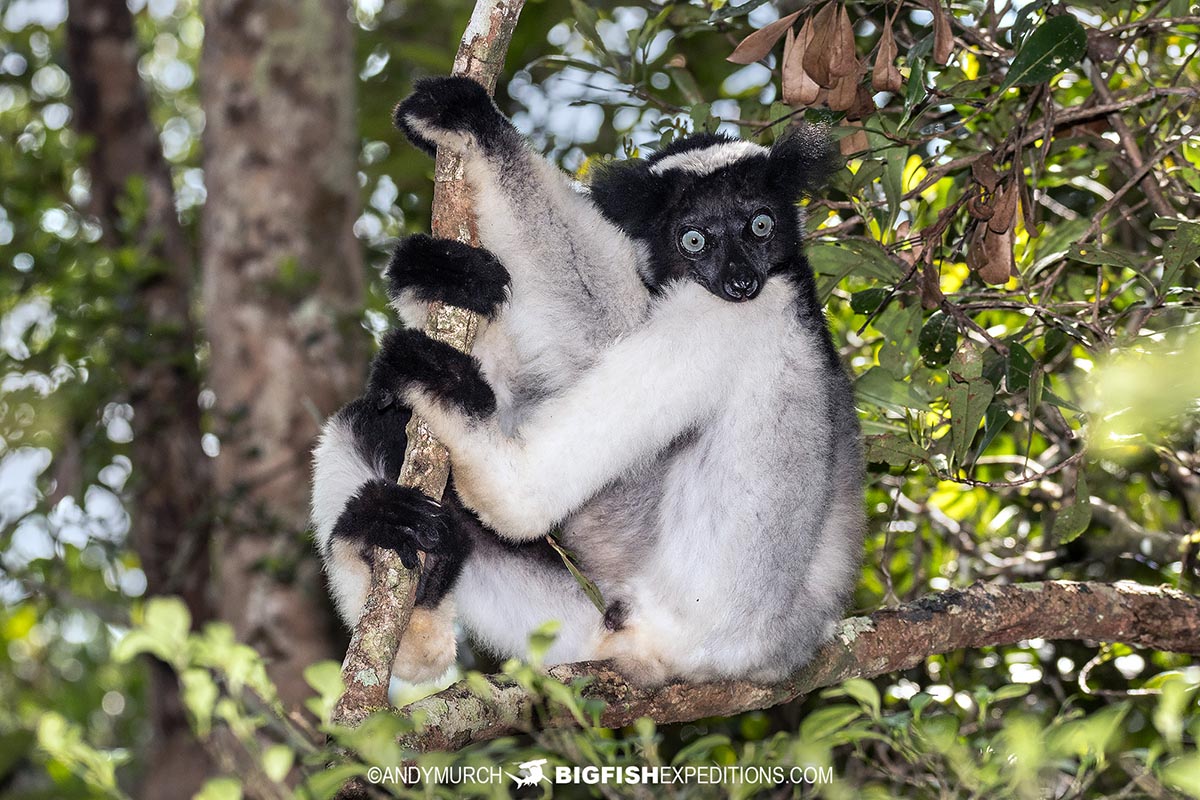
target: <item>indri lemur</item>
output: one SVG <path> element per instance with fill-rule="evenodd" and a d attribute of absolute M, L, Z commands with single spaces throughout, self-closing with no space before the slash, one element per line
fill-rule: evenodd
<path fill-rule="evenodd" d="M 864 528 L 862 456 L 851 386 L 838 360 L 802 249 L 801 196 L 822 181 L 832 160 L 828 141 L 816 131 L 802 128 L 768 147 L 708 133 L 685 137 L 649 158 L 614 163 L 600 171 L 587 194 L 577 192 L 557 167 L 536 155 L 479 85 L 464 78 L 422 80 L 396 111 L 396 123 L 413 142 L 432 154 L 438 146 L 463 154 L 484 250 L 418 235 L 399 244 L 387 273 L 394 305 L 408 327 L 388 334 L 372 369 L 368 392 L 329 420 L 315 455 L 314 519 L 337 605 L 348 623 L 357 620 L 367 587 L 369 544 L 395 547 L 411 565 L 419 548 L 428 554 L 415 619 L 401 647 L 395 674 L 415 680 L 443 671 L 455 654 L 447 620 L 455 613 L 475 639 L 502 656 L 523 654 L 530 631 L 548 619 L 562 621 L 548 663 L 611 657 L 636 682 L 737 677 L 774 681 L 803 664 L 830 634 L 856 579 Z M 450 451 L 453 489 L 441 505 L 396 484 L 410 409 L 421 415 Z M 472 309 L 489 319 L 470 357 L 423 335 L 424 303 L 434 298 Z M 556 556 L 538 543 L 553 530 L 607 600 L 600 614 Z"/>

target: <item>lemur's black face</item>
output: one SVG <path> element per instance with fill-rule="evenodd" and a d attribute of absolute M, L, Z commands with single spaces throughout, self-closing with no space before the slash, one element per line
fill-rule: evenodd
<path fill-rule="evenodd" d="M 801 253 L 801 230 L 797 205 L 801 195 L 818 187 L 834 165 L 832 145 L 819 130 L 802 129 L 766 148 L 749 142 L 711 134 L 699 134 L 680 139 L 647 161 L 633 160 L 608 165 L 592 182 L 592 196 L 604 214 L 631 236 L 647 246 L 650 257 L 642 276 L 653 291 L 677 280 L 695 280 L 716 296 L 733 303 L 754 300 L 772 274 L 806 268 Z"/>
<path fill-rule="evenodd" d="M 769 276 L 792 262 L 799 251 L 800 243 L 796 209 L 789 199 L 775 196 L 766 189 L 757 173 L 762 170 L 751 168 L 744 170 L 726 170 L 698 180 L 680 195 L 676 203 L 664 210 L 651 238 L 656 280 L 664 280 L 693 279 L 719 298 L 732 302 L 752 301 L 761 291 Z"/>

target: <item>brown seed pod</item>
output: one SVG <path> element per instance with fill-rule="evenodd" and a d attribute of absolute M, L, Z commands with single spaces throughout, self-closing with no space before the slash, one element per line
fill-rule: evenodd
<path fill-rule="evenodd" d="M 837 3 L 829 2 L 812 16 L 812 38 L 805 52 L 803 63 L 805 71 L 821 88 L 832 89 L 836 82 L 836 77 L 832 72 L 834 52 L 838 37 L 837 26 Z"/>
<path fill-rule="evenodd" d="M 769 24 L 745 37 L 726 59 L 731 62 L 741 64 L 750 64 L 765 58 L 771 51 L 776 43 L 791 29 L 792 25 L 803 11 L 796 11 Z"/>
<path fill-rule="evenodd" d="M 895 64 L 898 53 L 898 48 L 895 41 L 892 28 L 892 20 L 889 16 L 885 21 L 877 52 L 874 67 L 872 73 L 872 87 L 874 91 L 900 92 L 902 86 L 902 76 Z"/>
<path fill-rule="evenodd" d="M 812 37 L 812 22 L 809 18 L 802 27 L 798 36 L 789 36 L 788 43 L 785 47 L 785 53 L 782 69 L 782 90 L 783 102 L 794 107 L 807 107 L 813 105 L 819 96 L 821 88 L 805 71 L 803 66 L 804 56 Z"/>
<path fill-rule="evenodd" d="M 942 66 L 947 65 L 954 48 L 954 38 L 949 13 L 942 4 L 941 0 L 923 0 L 923 5 L 933 14 L 934 40 L 932 53 L 935 63 Z"/>

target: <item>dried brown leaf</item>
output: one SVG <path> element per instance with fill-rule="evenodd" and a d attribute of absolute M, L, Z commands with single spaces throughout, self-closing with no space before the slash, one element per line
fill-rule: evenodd
<path fill-rule="evenodd" d="M 993 157 L 991 153 L 985 153 L 973 162 L 971 168 L 973 178 L 989 192 L 995 191 L 999 181 L 999 176 L 995 170 Z"/>
<path fill-rule="evenodd" d="M 846 111 L 854 105 L 859 84 L 859 75 L 856 73 L 840 78 L 834 88 L 829 93 L 828 105 L 832 111 Z"/>
<path fill-rule="evenodd" d="M 918 277 L 922 305 L 925 310 L 932 310 L 940 307 L 944 296 L 940 288 L 940 276 L 932 264 L 926 264 L 921 270 Z M 915 263 L 918 253 L 911 263 Z"/>
<path fill-rule="evenodd" d="M 949 14 L 940 0 L 923 0 L 923 5 L 933 14 L 934 40 L 932 53 L 935 63 L 943 66 L 947 64 L 954 50 L 954 38 Z"/>
<path fill-rule="evenodd" d="M 1030 186 L 1024 181 L 1018 181 L 1020 207 L 1023 218 L 1023 223 L 1026 230 L 1030 236 L 1036 238 L 1038 233 L 1032 200 Z"/>
<path fill-rule="evenodd" d="M 1012 228 L 1003 233 L 994 233 L 986 223 L 979 223 L 975 228 L 968 244 L 967 255 L 968 266 L 979 275 L 980 279 L 991 285 L 1000 285 L 1007 283 L 1015 267 L 1013 249 L 1015 238 Z"/>
<path fill-rule="evenodd" d="M 857 83 L 856 93 L 854 101 L 851 107 L 847 110 L 846 117 L 850 120 L 860 120 L 865 118 L 876 112 L 877 108 L 874 101 L 874 96 L 864 83 Z"/>
<path fill-rule="evenodd" d="M 895 41 L 892 28 L 892 18 L 887 16 L 877 51 L 876 58 L 872 74 L 872 88 L 876 91 L 900 92 L 902 86 L 902 76 L 895 64 L 898 53 L 898 48 Z"/>
<path fill-rule="evenodd" d="M 792 25 L 803 11 L 796 11 L 769 24 L 745 37 L 727 58 L 728 61 L 739 64 L 750 64 L 758 61 L 766 57 L 778 41 L 790 30 Z"/>
<path fill-rule="evenodd" d="M 845 156 L 849 156 L 864 152 L 869 149 L 869 140 L 865 130 L 861 127 L 861 123 L 851 122 L 846 125 L 856 129 L 851 133 L 841 139 L 839 145 L 841 153 Z"/>
<path fill-rule="evenodd" d="M 1016 186 L 1014 181 L 1010 181 L 996 191 L 990 204 L 994 212 L 988 221 L 988 228 L 994 233 L 1001 234 L 1009 232 L 1014 227 L 1018 203 L 1019 190 Z"/>
<path fill-rule="evenodd" d="M 812 16 L 812 38 L 806 49 L 803 62 L 805 71 L 821 88 L 831 89 L 836 83 L 836 77 L 832 72 L 834 51 L 838 41 L 837 18 L 837 4 L 830 1 Z"/>
<path fill-rule="evenodd" d="M 831 75 L 837 79 L 859 74 L 861 70 L 861 65 L 857 56 L 854 30 L 845 6 L 841 4 L 838 8 L 838 14 L 836 24 L 836 34 L 832 48 L 830 67 Z"/>
<path fill-rule="evenodd" d="M 789 34 L 788 43 L 785 47 L 785 55 L 782 70 L 782 92 L 783 102 L 794 107 L 805 107 L 813 105 L 819 96 L 821 89 L 804 70 L 803 63 L 805 52 L 812 36 L 812 23 L 810 18 L 802 26 L 799 35 L 793 37 Z"/>

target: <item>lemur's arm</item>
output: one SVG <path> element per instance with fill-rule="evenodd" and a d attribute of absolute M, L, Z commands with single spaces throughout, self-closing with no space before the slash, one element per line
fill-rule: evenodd
<path fill-rule="evenodd" d="M 609 347 L 566 390 L 539 402 L 513 436 L 505 436 L 494 419 L 495 400 L 472 358 L 414 332 L 396 332 L 389 341 L 387 355 L 400 378 L 401 394 L 450 450 L 458 493 L 489 527 L 516 541 L 540 536 L 612 480 L 696 426 L 718 406 L 745 348 L 754 346 L 758 307 L 725 303 L 693 283 L 682 284 L 660 302 L 646 324 Z"/>
<path fill-rule="evenodd" d="M 504 263 L 512 277 L 512 306 L 509 324 L 523 358 L 535 362 L 562 351 L 569 362 L 584 363 L 587 355 L 644 319 L 650 296 L 639 274 L 640 251 L 630 238 L 607 219 L 587 196 L 575 190 L 559 168 L 533 151 L 480 85 L 466 78 L 436 78 L 419 81 L 394 114 L 397 125 L 414 143 L 432 154 L 439 146 L 463 155 L 465 174 L 475 191 L 480 241 Z M 546 369 L 561 370 L 561 364 L 552 362 Z"/>

